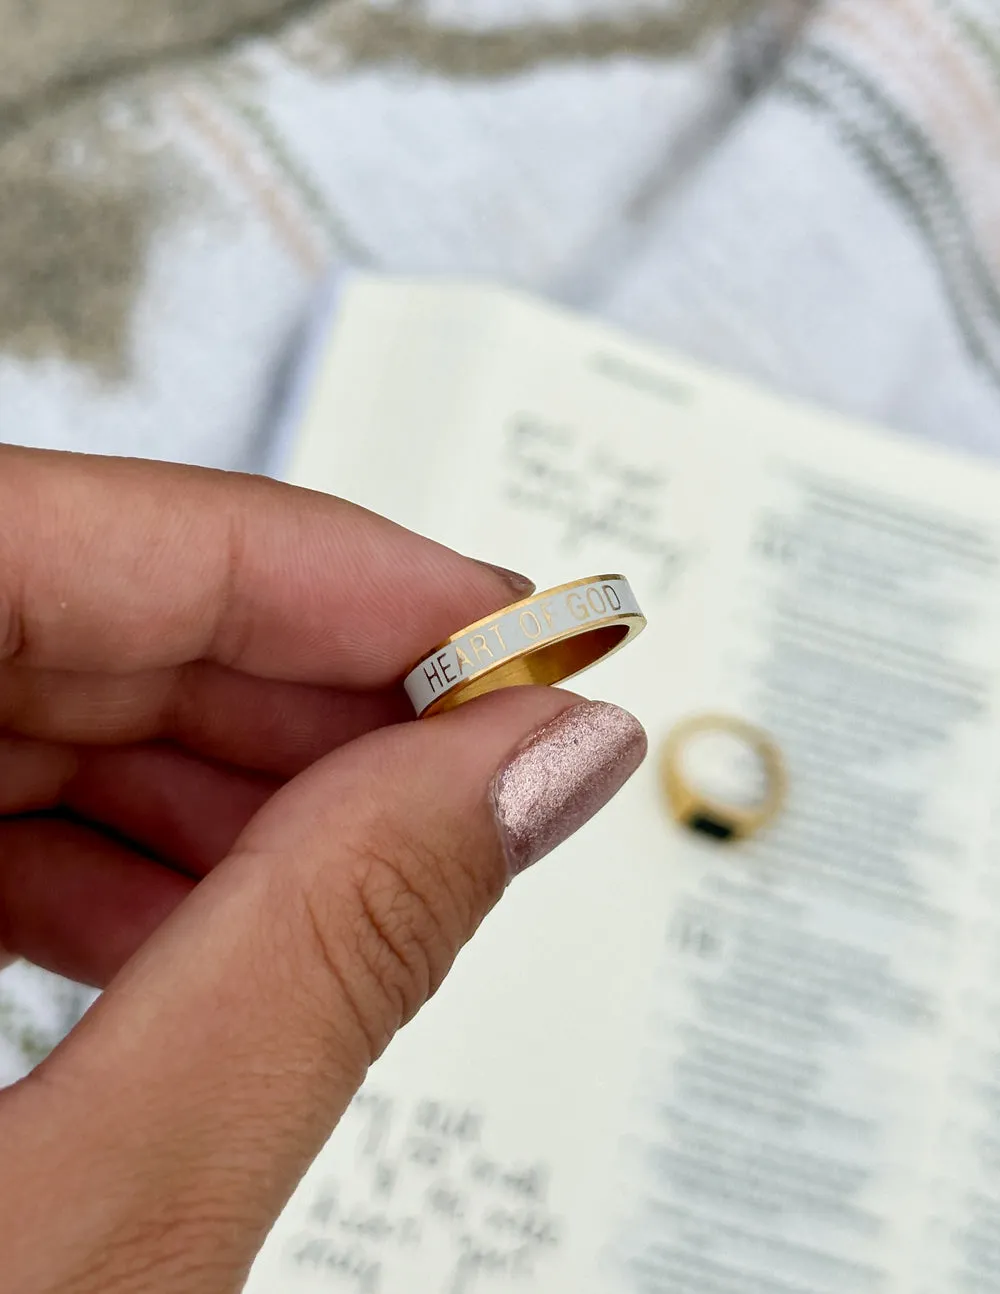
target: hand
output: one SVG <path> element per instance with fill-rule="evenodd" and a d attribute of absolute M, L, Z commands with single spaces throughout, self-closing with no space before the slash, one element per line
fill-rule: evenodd
<path fill-rule="evenodd" d="M 0 448 L 0 955 L 24 958 L 107 989 L 76 1030 L 28 1079 L 0 1094 L 0 1244 L 3 1289 L 22 1294 L 119 1294 L 124 1291 L 238 1291 L 264 1236 L 382 1049 L 434 990 L 510 877 L 564 839 L 619 788 L 643 758 L 644 735 L 630 715 L 550 689 L 511 689 L 430 720 L 410 723 L 398 681 L 408 665 L 442 637 L 524 594 L 523 584 L 337 500 L 255 479 L 174 467 Z"/>

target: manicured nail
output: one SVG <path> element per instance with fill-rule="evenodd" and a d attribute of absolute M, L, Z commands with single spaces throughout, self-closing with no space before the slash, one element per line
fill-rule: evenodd
<path fill-rule="evenodd" d="M 512 876 L 525 870 L 571 836 L 612 799 L 639 767 L 647 753 L 647 737 L 640 723 L 629 712 L 603 702 L 584 702 L 564 712 L 528 740 L 493 781 L 492 798 Z"/>
<path fill-rule="evenodd" d="M 520 600 L 531 595 L 536 589 L 535 583 L 525 576 L 510 569 L 487 562 L 479 561 L 481 565 L 502 577 L 516 595 L 516 600 Z"/>

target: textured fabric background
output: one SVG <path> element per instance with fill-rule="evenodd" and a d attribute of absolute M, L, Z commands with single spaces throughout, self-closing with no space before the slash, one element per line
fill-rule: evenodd
<path fill-rule="evenodd" d="M 992 0 L 263 0 L 0 0 L 0 440 L 254 468 L 263 462 L 277 384 L 319 280 L 336 265 L 488 275 L 559 299 L 784 390 L 909 431 L 986 452 L 1000 451 L 1000 15 Z M 0 979 L 0 1079 L 13 1077 L 51 1045 L 83 1002 L 66 986 L 19 966 Z"/>

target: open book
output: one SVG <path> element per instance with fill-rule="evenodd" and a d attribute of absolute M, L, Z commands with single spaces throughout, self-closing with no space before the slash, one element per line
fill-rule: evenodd
<path fill-rule="evenodd" d="M 354 279 L 345 284 L 288 457 L 289 479 L 346 496 L 461 550 L 529 573 L 542 588 L 604 570 L 627 574 L 650 621 L 637 643 L 570 686 L 630 708 L 651 733 L 650 761 L 607 811 L 510 890 L 428 1009 L 391 1045 L 271 1236 L 248 1284 L 250 1294 L 892 1294 L 1000 1290 L 1000 876 L 995 817 L 1000 798 L 1000 471 L 792 404 L 517 295 L 475 285 Z M 659 763 L 660 747 L 680 718 L 705 710 L 738 716 L 764 728 L 783 749 L 790 780 L 786 808 L 764 835 L 725 846 L 678 828 L 667 811 Z"/>

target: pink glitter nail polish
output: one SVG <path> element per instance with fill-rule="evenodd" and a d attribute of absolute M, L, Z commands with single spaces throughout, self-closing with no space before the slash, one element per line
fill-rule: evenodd
<path fill-rule="evenodd" d="M 564 712 L 527 741 L 494 780 L 492 788 L 493 802 L 512 876 L 522 872 L 564 842 L 610 801 L 642 763 L 647 751 L 647 735 L 637 720 L 625 710 L 603 702 L 584 702 Z"/>

